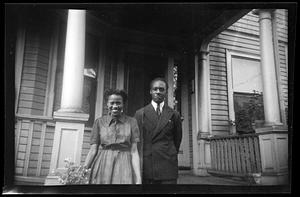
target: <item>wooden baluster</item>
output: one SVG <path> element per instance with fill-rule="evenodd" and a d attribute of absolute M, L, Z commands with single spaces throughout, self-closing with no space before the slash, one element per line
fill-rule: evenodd
<path fill-rule="evenodd" d="M 235 146 L 235 142 L 234 140 L 236 139 L 232 138 L 231 141 L 232 158 L 232 169 L 234 173 L 237 173 L 237 162 L 236 157 Z"/>
<path fill-rule="evenodd" d="M 235 149 L 236 161 L 237 169 L 237 173 L 241 173 L 242 172 L 241 161 L 241 154 L 239 144 L 239 138 L 235 138 L 234 140 L 235 144 Z"/>
<path fill-rule="evenodd" d="M 253 136 L 250 136 L 248 139 L 249 147 L 250 161 L 251 173 L 256 172 L 255 160 L 254 153 L 254 145 Z"/>
<path fill-rule="evenodd" d="M 246 169 L 245 158 L 244 145 L 242 137 L 239 138 L 240 157 L 241 155 L 241 172 L 242 174 L 246 173 Z"/>
<path fill-rule="evenodd" d="M 216 163 L 215 156 L 215 144 L 214 140 L 211 140 L 210 142 L 211 148 L 210 153 L 211 151 L 211 167 L 214 171 L 215 169 L 215 161 Z"/>
<path fill-rule="evenodd" d="M 257 135 L 255 138 L 254 136 L 254 143 L 255 157 L 257 172 L 261 172 L 261 167 L 260 154 L 259 143 Z"/>
<path fill-rule="evenodd" d="M 218 171 L 221 171 L 222 169 L 222 161 L 221 146 L 221 141 L 220 140 L 216 140 L 218 149 Z"/>
<path fill-rule="evenodd" d="M 249 148 L 248 137 L 244 137 L 245 154 L 246 158 L 246 165 L 247 173 L 251 172 L 250 156 L 249 152 Z"/>
<path fill-rule="evenodd" d="M 224 141 L 224 144 L 225 158 L 224 162 L 225 160 L 225 171 L 228 172 L 229 172 L 229 164 L 228 149 L 228 140 L 226 139 L 222 140 Z"/>
<path fill-rule="evenodd" d="M 233 167 L 232 160 L 233 162 L 232 155 L 232 148 L 231 150 L 232 139 L 228 138 L 227 141 L 228 156 L 229 162 L 228 160 L 229 168 L 229 172 L 233 172 Z"/>

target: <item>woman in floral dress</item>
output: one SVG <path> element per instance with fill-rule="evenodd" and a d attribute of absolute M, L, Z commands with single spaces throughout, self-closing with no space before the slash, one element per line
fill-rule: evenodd
<path fill-rule="evenodd" d="M 91 168 L 90 180 L 90 184 L 141 184 L 140 162 L 137 147 L 137 142 L 139 142 L 139 131 L 136 119 L 128 116 L 123 113 L 123 108 L 127 98 L 127 94 L 121 90 L 109 90 L 104 94 L 107 101 L 108 115 L 105 115 L 95 120 L 91 135 L 91 146 L 85 162 L 84 167 Z"/>

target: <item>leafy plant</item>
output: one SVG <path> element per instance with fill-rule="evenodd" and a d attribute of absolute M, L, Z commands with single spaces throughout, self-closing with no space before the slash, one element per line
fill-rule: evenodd
<path fill-rule="evenodd" d="M 88 169 L 80 165 L 75 165 L 74 162 L 70 161 L 70 159 L 66 159 L 64 160 L 66 163 L 66 171 L 62 173 L 63 172 L 56 172 L 55 174 L 59 176 L 59 178 L 58 178 L 60 183 L 65 185 L 82 184 L 87 184 L 89 183 L 90 169 Z"/>
<path fill-rule="evenodd" d="M 262 97 L 262 93 L 260 93 L 254 90 L 254 93 L 249 96 L 251 97 L 245 98 L 247 97 L 242 97 L 244 101 L 239 103 L 240 102 L 235 102 L 235 112 L 236 120 L 237 132 L 242 134 L 245 133 L 253 133 L 254 131 L 252 125 L 255 121 L 256 120 L 264 120 L 264 115 Z"/>

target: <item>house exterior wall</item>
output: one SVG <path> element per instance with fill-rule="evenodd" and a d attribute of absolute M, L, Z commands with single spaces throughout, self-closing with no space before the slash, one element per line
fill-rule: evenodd
<path fill-rule="evenodd" d="M 211 107 L 212 131 L 213 135 L 224 135 L 229 134 L 229 113 L 227 81 L 226 50 L 230 50 L 260 56 L 259 29 L 258 16 L 253 14 L 250 12 L 228 28 L 216 36 L 209 44 L 210 81 L 211 99 Z M 279 54 L 280 64 L 280 88 L 283 94 L 284 105 L 287 109 L 287 61 L 287 50 L 287 10 L 277 10 L 273 13 L 276 19 L 276 28 L 278 35 L 276 42 L 279 44 L 279 50 L 275 52 Z"/>

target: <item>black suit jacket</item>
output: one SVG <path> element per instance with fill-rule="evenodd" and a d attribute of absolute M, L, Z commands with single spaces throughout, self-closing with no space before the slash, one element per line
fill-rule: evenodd
<path fill-rule="evenodd" d="M 175 179 L 178 177 L 178 153 L 182 137 L 182 128 L 180 114 L 176 111 L 165 105 L 164 105 L 161 116 L 157 116 L 156 112 L 151 104 L 150 104 L 136 111 L 135 117 L 137 120 L 141 134 L 141 142 L 139 145 L 140 156 L 141 160 L 142 174 L 144 179 L 166 180 Z"/>

